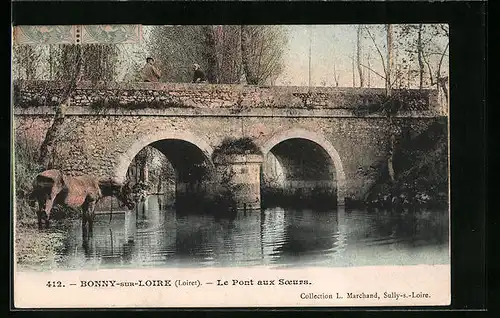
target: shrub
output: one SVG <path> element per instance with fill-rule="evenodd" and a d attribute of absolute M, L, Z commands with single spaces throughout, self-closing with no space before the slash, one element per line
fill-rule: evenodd
<path fill-rule="evenodd" d="M 447 202 L 448 183 L 447 144 L 447 134 L 446 123 L 440 120 L 436 120 L 419 134 L 413 137 L 408 136 L 400 141 L 395 150 L 394 157 L 394 164 L 396 175 L 394 182 L 389 181 L 386 174 L 380 175 L 375 184 L 369 192 L 366 200 L 370 203 L 379 203 L 386 200 L 392 196 L 402 196 L 410 200 L 422 202 L 419 198 L 426 198 L 424 203 L 427 203 L 440 206 L 445 206 Z"/>
<path fill-rule="evenodd" d="M 215 150 L 214 148 L 213 156 L 226 155 L 249 154 L 261 154 L 261 150 L 259 148 L 250 137 L 246 137 L 242 138 L 225 138 L 219 146 Z"/>
<path fill-rule="evenodd" d="M 43 169 L 37 162 L 39 151 L 39 147 L 34 141 L 24 137 L 16 136 L 14 143 L 14 151 L 15 157 L 14 161 L 15 169 L 15 182 L 16 216 L 19 221 L 34 217 L 33 208 L 33 202 L 30 202 L 29 194 L 31 192 L 33 180 L 37 174 L 43 170 Z"/>

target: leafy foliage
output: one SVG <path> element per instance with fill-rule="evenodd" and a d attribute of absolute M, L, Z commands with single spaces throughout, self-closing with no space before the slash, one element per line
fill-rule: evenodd
<path fill-rule="evenodd" d="M 239 83 L 244 72 L 249 84 L 263 84 L 268 81 L 272 81 L 282 72 L 284 48 L 287 41 L 285 32 L 281 26 L 263 26 L 209 25 L 205 26 L 154 26 L 151 35 L 151 40 L 148 45 L 151 55 L 160 62 L 163 76 L 161 81 L 174 82 L 192 82 L 192 64 L 197 62 L 205 72 L 210 83 Z"/>
<path fill-rule="evenodd" d="M 250 137 L 245 137 L 243 138 L 225 138 L 218 147 L 214 149 L 213 156 L 226 155 L 249 154 L 261 154 L 261 150 L 254 142 Z"/>
<path fill-rule="evenodd" d="M 25 219 L 35 216 L 30 207 L 34 204 L 30 201 L 29 197 L 32 187 L 32 182 L 37 174 L 44 169 L 37 163 L 39 148 L 33 141 L 21 136 L 16 136 L 14 143 L 15 165 L 15 183 L 16 205 L 16 216 L 19 221 Z"/>
<path fill-rule="evenodd" d="M 417 91 L 397 90 L 389 97 L 384 96 L 376 100 L 369 104 L 353 108 L 352 111 L 355 116 L 363 116 L 373 114 L 378 114 L 387 116 L 394 115 L 399 111 L 414 111 L 429 110 L 429 103 L 428 98 L 425 98 L 426 91 Z"/>
<path fill-rule="evenodd" d="M 403 196 L 411 200 L 420 200 L 419 198 L 426 197 L 428 202 L 434 204 L 443 205 L 447 203 L 448 195 L 448 170 L 447 125 L 445 119 L 438 119 L 419 134 L 411 135 L 408 129 L 403 129 L 394 153 L 394 168 L 396 176 L 393 183 L 387 178 L 387 174 L 381 174 L 375 184 L 369 192 L 367 199 L 369 202 L 377 201 L 394 196 Z"/>

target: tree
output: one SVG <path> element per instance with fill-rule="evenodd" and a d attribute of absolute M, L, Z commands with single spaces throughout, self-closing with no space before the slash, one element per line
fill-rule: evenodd
<path fill-rule="evenodd" d="M 224 26 L 214 26 L 213 30 L 215 37 L 215 49 L 217 64 L 217 70 L 216 72 L 219 83 L 239 83 L 242 75 L 241 50 L 241 31 L 240 26 L 230 25 L 226 25 Z"/>
<path fill-rule="evenodd" d="M 386 94 L 388 97 L 391 96 L 391 89 L 392 87 L 391 76 L 393 65 L 393 28 L 391 24 L 386 24 L 387 44 L 386 43 L 387 53 L 387 65 L 385 69 L 385 77 L 386 81 L 385 82 Z"/>
<path fill-rule="evenodd" d="M 217 76 L 216 72 L 217 66 L 216 54 L 215 49 L 216 41 L 212 26 L 174 26 L 152 26 L 150 40 L 147 45 L 150 56 L 160 63 L 158 64 L 162 71 L 162 76 L 161 80 L 169 82 L 191 82 L 192 78 L 192 63 L 198 63 L 205 72 L 208 78 L 208 81 L 213 83 L 217 82 Z"/>
<path fill-rule="evenodd" d="M 446 77 L 441 74 L 447 55 L 449 42 L 448 35 L 448 26 L 444 24 L 406 24 L 398 26 L 395 33 L 398 40 L 402 47 L 401 51 L 402 59 L 400 62 L 402 69 L 406 70 L 407 79 L 410 84 L 414 77 L 418 79 L 418 88 L 422 88 L 435 86 L 440 88 L 438 78 Z"/>
<path fill-rule="evenodd" d="M 336 66 L 335 60 L 333 63 L 333 75 L 335 83 L 335 86 L 338 87 L 339 85 L 339 75 L 337 75 Z"/>
<path fill-rule="evenodd" d="M 162 72 L 162 76 L 161 80 L 169 82 L 191 82 L 192 76 L 191 64 L 198 63 L 202 68 L 206 69 L 206 65 L 202 55 L 202 40 L 205 36 L 201 26 L 153 26 L 151 30 L 150 40 L 146 43 L 150 56 L 154 58 Z"/>
<path fill-rule="evenodd" d="M 389 26 L 363 26 L 363 32 L 371 42 L 364 46 L 367 59 L 371 58 L 371 52 L 376 52 L 377 58 L 374 64 L 367 60 L 367 65 L 359 63 L 363 69 L 368 70 L 368 78 L 373 74 L 384 80 L 385 88 L 393 88 L 397 86 L 401 88 L 407 88 L 416 87 L 421 89 L 435 86 L 440 87 L 438 78 L 447 78 L 443 70 L 447 64 L 448 40 L 448 26 L 443 24 L 402 24 Z M 391 44 L 392 62 L 390 68 L 388 64 L 388 56 L 387 52 L 388 35 L 391 36 Z M 388 27 L 393 32 L 386 32 Z M 444 93 L 446 88 L 442 87 Z"/>
<path fill-rule="evenodd" d="M 382 52 L 381 44 L 377 40 L 371 29 L 375 29 L 376 32 L 375 26 L 364 26 L 365 33 L 366 33 L 371 41 L 373 48 L 377 53 L 379 58 L 380 66 L 382 69 L 382 73 L 378 72 L 371 63 L 367 66 L 363 64 L 359 64 L 365 68 L 372 73 L 384 80 L 387 95 L 390 96 L 391 90 L 390 69 L 388 68 L 392 65 L 386 59 L 390 57 L 392 60 L 392 32 L 390 37 L 388 31 L 392 31 L 392 27 L 388 27 L 388 25 L 386 25 L 383 32 L 385 35 L 386 56 L 385 58 Z M 387 44 L 391 44 L 391 48 L 387 49 Z"/>
<path fill-rule="evenodd" d="M 357 30 L 357 46 L 356 44 L 357 52 L 356 56 L 357 66 L 360 82 L 360 87 L 364 87 L 364 74 L 362 66 L 362 46 L 361 42 L 362 38 L 362 31 L 363 27 L 362 25 L 358 25 Z"/>
<path fill-rule="evenodd" d="M 283 62 L 282 58 L 284 53 L 284 48 L 287 41 L 282 26 L 250 26 L 246 25 L 241 27 L 241 44 L 242 60 L 247 82 L 250 84 L 264 84 L 265 82 L 278 75 L 283 71 Z"/>
<path fill-rule="evenodd" d="M 205 25 L 203 26 L 157 26 L 153 27 L 148 47 L 151 55 L 160 61 L 164 75 L 163 80 L 175 82 L 190 82 L 192 78 L 192 63 L 198 63 L 205 72 L 209 83 L 239 83 L 244 72 L 248 84 L 261 84 L 272 81 L 281 73 L 283 66 L 282 59 L 286 42 L 286 36 L 282 26 L 245 26 L 223 25 Z"/>
<path fill-rule="evenodd" d="M 101 81 L 107 82 L 115 80 L 118 55 L 118 49 L 116 45 L 104 44 L 88 44 L 86 45 L 82 45 L 83 63 L 83 69 L 82 80 L 86 80 L 94 82 Z"/>
<path fill-rule="evenodd" d="M 65 44 L 51 44 L 47 45 L 18 45 L 13 48 L 13 64 L 15 70 L 13 74 L 15 78 L 30 80 L 41 79 L 54 80 L 66 82 L 72 77 L 72 70 L 74 66 L 74 46 Z M 119 51 L 117 45 L 101 44 L 81 44 L 82 54 L 82 76 L 81 80 L 95 81 L 115 81 L 118 64 L 118 57 Z"/>
<path fill-rule="evenodd" d="M 424 84 L 424 70 L 423 53 L 422 33 L 423 25 L 419 23 L 418 27 L 417 48 L 418 59 L 419 71 L 419 88 L 422 89 Z"/>
<path fill-rule="evenodd" d="M 369 51 L 366 58 L 367 64 L 367 68 L 370 69 L 371 67 L 371 55 Z M 367 83 L 368 81 L 367 86 L 370 87 L 371 87 L 371 72 L 367 72 Z"/>
<path fill-rule="evenodd" d="M 41 51 L 38 47 L 30 45 L 21 45 L 13 47 L 13 59 L 15 71 L 15 76 L 20 79 L 32 80 L 36 79 L 37 75 L 37 67 L 40 63 L 41 57 Z"/>
<path fill-rule="evenodd" d="M 427 49 L 422 56 L 422 58 L 428 69 L 430 80 L 430 85 L 432 86 L 436 85 L 437 88 L 441 88 L 447 101 L 448 101 L 448 91 L 447 87 L 448 83 L 448 77 L 442 75 L 442 71 L 443 63 L 449 48 L 449 41 L 447 40 L 449 35 L 448 26 L 443 24 L 438 25 L 431 25 L 431 33 L 434 39 L 441 37 L 442 38 L 446 38 L 446 43 L 443 48 L 434 42 L 430 42 Z M 439 59 L 437 65 L 434 69 L 431 65 L 430 58 L 437 55 Z"/>
<path fill-rule="evenodd" d="M 219 83 L 219 75 L 218 77 L 219 64 L 217 59 L 216 36 L 214 30 L 212 26 L 203 26 L 203 36 L 202 56 L 205 62 L 206 68 L 206 72 L 207 80 L 211 83 Z"/>
<path fill-rule="evenodd" d="M 385 35 L 386 41 L 385 45 L 386 49 L 386 56 L 384 59 L 384 55 L 371 31 L 367 27 L 365 29 L 371 40 L 380 58 L 383 69 L 384 75 L 382 75 L 370 68 L 371 71 L 382 77 L 385 81 L 386 101 L 387 105 L 390 105 L 390 101 L 392 94 L 392 87 L 393 83 L 391 80 L 391 76 L 393 72 L 394 60 L 393 28 L 392 24 L 385 24 Z M 388 139 L 388 148 L 387 165 L 389 177 L 391 181 L 395 181 L 395 175 L 393 163 L 394 159 L 395 137 L 395 128 L 390 111 L 385 111 L 389 120 Z"/>
<path fill-rule="evenodd" d="M 116 74 L 118 51 L 116 45 L 96 44 L 86 44 L 80 46 L 81 54 L 81 80 L 94 82 L 101 81 L 107 82 L 115 80 Z M 73 56 L 75 50 L 73 45 L 62 45 L 59 66 L 59 80 L 67 81 L 72 78 L 74 69 L 73 67 L 75 62 Z"/>
<path fill-rule="evenodd" d="M 82 49 L 80 45 L 71 45 L 65 52 L 67 53 L 68 61 L 73 61 L 72 65 L 69 65 L 67 71 L 70 77 L 67 81 L 55 110 L 56 110 L 53 122 L 47 131 L 44 139 L 40 148 L 40 153 L 38 161 L 41 166 L 47 169 L 52 168 L 53 163 L 54 149 L 56 141 L 59 136 L 62 127 L 65 121 L 65 116 L 67 108 L 70 106 L 71 96 L 81 78 L 82 62 L 83 61 L 82 54 Z"/>
<path fill-rule="evenodd" d="M 387 51 L 387 56 L 386 79 L 386 94 L 388 98 L 391 96 L 392 86 L 391 80 L 391 76 L 393 65 L 393 29 L 391 24 L 386 24 L 387 40 L 387 45 L 386 43 Z M 395 136 L 393 130 L 394 130 L 393 126 L 392 117 L 388 111 L 389 120 L 390 118 L 389 139 L 389 144 L 388 167 L 389 176 L 392 183 L 395 179 L 395 175 L 394 168 L 393 164 L 394 160 Z"/>

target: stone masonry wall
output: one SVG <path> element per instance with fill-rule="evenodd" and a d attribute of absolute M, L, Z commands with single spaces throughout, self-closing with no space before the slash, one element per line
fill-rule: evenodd
<path fill-rule="evenodd" d="M 198 146 L 211 161 L 211 150 L 220 145 L 225 138 L 251 137 L 260 148 L 269 147 L 271 142 L 279 142 L 291 138 L 322 139 L 316 142 L 329 147 L 338 153 L 345 178 L 345 196 L 361 199 L 373 182 L 377 163 L 386 159 L 389 123 L 388 117 L 354 114 L 352 110 L 380 106 L 384 99 L 384 89 L 284 87 L 266 87 L 230 85 L 152 83 L 108 83 L 104 84 L 80 83 L 75 93 L 57 144 L 55 161 L 60 168 L 71 174 L 91 174 L 102 177 L 124 178 L 127 168 L 135 154 L 150 143 L 164 139 L 177 139 L 186 140 Z M 37 81 L 27 82 L 14 82 L 14 120 L 16 136 L 22 136 L 42 141 L 54 113 L 50 106 L 56 105 L 62 89 L 62 83 Z M 410 126 L 416 131 L 429 124 L 438 116 L 437 95 L 434 90 L 393 91 L 403 110 L 411 111 L 393 118 L 394 124 Z M 305 134 L 301 135 L 286 134 L 298 129 Z"/>
<path fill-rule="evenodd" d="M 127 109 L 135 109 L 154 108 L 158 109 L 173 108 L 232 108 L 235 112 L 250 108 L 291 108 L 358 109 L 376 107 L 384 102 L 385 89 L 374 88 L 290 87 L 264 87 L 241 85 L 183 84 L 177 83 L 108 83 L 94 84 L 87 82 L 81 82 L 78 86 L 72 100 L 72 106 L 88 107 L 98 111 L 103 107 Z M 14 94 L 13 98 L 15 107 L 22 108 L 40 106 L 53 106 L 57 104 L 63 88 L 63 83 L 48 81 L 15 81 L 14 86 Z M 393 90 L 393 98 L 402 110 L 410 111 L 415 110 L 430 110 L 437 109 L 438 96 L 436 90 Z"/>
<path fill-rule="evenodd" d="M 120 165 L 125 153 L 139 140 L 154 135 L 159 131 L 165 131 L 165 135 L 179 136 L 188 132 L 206 142 L 212 149 L 220 145 L 225 137 L 251 136 L 259 146 L 263 146 L 273 135 L 299 128 L 324 136 L 337 151 L 341 159 L 346 179 L 346 196 L 354 198 L 362 198 L 372 183 L 373 166 L 385 158 L 387 152 L 388 120 L 382 117 L 378 118 L 269 118 L 247 117 L 195 117 L 129 116 L 69 116 L 63 128 L 63 135 L 56 148 L 56 160 L 60 168 L 71 174 L 91 174 L 103 177 L 115 177 L 116 167 Z M 416 130 L 421 129 L 433 120 L 427 118 L 399 119 Z M 34 121 L 36 126 L 46 126 L 46 121 L 41 118 L 36 119 L 30 116 L 16 116 L 15 123 L 22 126 Z"/>

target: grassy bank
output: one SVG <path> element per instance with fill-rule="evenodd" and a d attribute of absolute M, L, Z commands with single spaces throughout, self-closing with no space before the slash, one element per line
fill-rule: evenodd
<path fill-rule="evenodd" d="M 16 257 L 17 264 L 20 269 L 41 270 L 49 270 L 55 268 L 59 257 L 60 257 L 58 251 L 63 248 L 64 233 L 57 231 L 39 231 L 36 226 L 31 226 L 27 223 L 16 227 L 15 239 Z"/>

